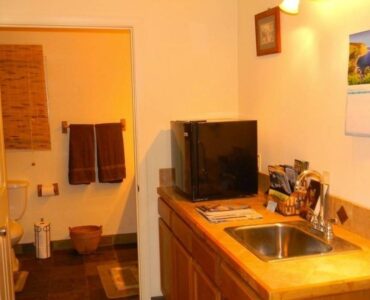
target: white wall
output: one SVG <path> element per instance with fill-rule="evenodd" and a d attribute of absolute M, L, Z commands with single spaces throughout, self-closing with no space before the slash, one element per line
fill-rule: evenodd
<path fill-rule="evenodd" d="M 138 226 L 139 237 L 141 293 L 142 299 L 161 294 L 159 282 L 159 263 L 156 188 L 158 184 L 158 168 L 170 167 L 170 152 L 169 123 L 171 119 L 205 117 L 223 117 L 234 116 L 238 114 L 237 69 L 237 0 L 161 0 L 157 1 L 147 0 L 76 1 L 68 0 L 63 1 L 53 0 L 47 2 L 39 0 L 0 0 L 0 24 L 19 24 L 117 26 L 132 26 L 134 31 L 134 54 L 136 109 L 138 178 L 140 189 L 138 202 L 139 222 Z"/>
<path fill-rule="evenodd" d="M 278 1 L 270 0 L 251 1 L 239 0 L 239 85 L 240 111 L 242 115 L 259 120 L 259 151 L 262 155 L 263 171 L 267 171 L 267 164 L 292 163 L 295 158 L 308 160 L 313 168 L 320 171 L 325 170 L 330 172 L 331 193 L 345 198 L 366 207 L 370 207 L 370 190 L 368 186 L 370 179 L 370 139 L 344 135 L 349 38 L 349 34 L 369 30 L 370 4 L 369 0 L 355 0 L 351 1 L 331 0 L 312 1 L 302 0 L 300 14 L 293 16 L 282 13 L 281 17 L 282 53 L 260 57 L 256 57 L 254 25 L 254 15 L 276 5 Z"/>
<path fill-rule="evenodd" d="M 45 58 L 49 117 L 52 151 L 6 150 L 7 171 L 8 179 L 20 179 L 29 181 L 28 198 L 28 205 L 25 215 L 20 221 L 26 231 L 20 243 L 34 242 L 33 224 L 42 218 L 51 222 L 51 240 L 60 240 L 69 238 L 68 227 L 93 224 L 102 225 L 104 235 L 136 232 L 136 214 L 134 157 L 131 55 L 131 36 L 128 30 L 124 31 L 42 30 L 0 30 L 0 44 L 31 44 L 42 45 Z M 123 133 L 125 150 L 126 177 L 121 184 L 104 184 L 96 182 L 89 185 L 68 185 L 68 151 L 69 135 L 61 133 L 61 122 L 94 124 L 108 122 L 119 122 L 120 118 L 127 121 L 127 130 Z M 11 217 L 15 218 L 23 208 L 23 191 L 10 191 L 9 198 Z M 37 197 L 37 184 L 46 184 L 55 182 L 59 184 L 60 195 L 53 197 Z"/>

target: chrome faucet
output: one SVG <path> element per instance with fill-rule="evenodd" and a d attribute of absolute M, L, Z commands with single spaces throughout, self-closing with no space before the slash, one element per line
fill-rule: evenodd
<path fill-rule="evenodd" d="M 310 220 L 314 229 L 319 231 L 323 233 L 325 240 L 332 240 L 334 236 L 333 229 L 333 224 L 335 223 L 335 219 L 330 219 L 327 214 L 327 189 L 328 183 L 325 181 L 323 176 L 318 172 L 314 170 L 306 170 L 301 173 L 297 178 L 295 186 L 295 190 L 297 190 L 301 187 L 303 182 L 306 183 L 306 179 L 310 177 L 316 180 L 320 183 L 320 211 L 318 215 L 316 215 L 315 211 L 309 208 L 309 212 L 312 214 L 312 218 Z"/>

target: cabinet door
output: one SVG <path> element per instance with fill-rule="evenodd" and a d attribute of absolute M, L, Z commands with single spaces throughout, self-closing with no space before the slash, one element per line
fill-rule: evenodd
<path fill-rule="evenodd" d="M 220 269 L 220 288 L 222 295 L 222 300 L 252 300 L 261 299 L 249 285 L 244 281 L 232 270 L 223 262 Z"/>
<path fill-rule="evenodd" d="M 194 296 L 193 300 L 220 300 L 221 298 L 220 292 L 218 290 L 215 286 L 208 278 L 204 273 L 200 267 L 195 263 L 193 263 L 193 276 Z"/>
<path fill-rule="evenodd" d="M 193 259 L 202 270 L 208 277 L 211 281 L 216 282 L 216 275 L 218 271 L 219 258 L 213 250 L 209 247 L 204 239 L 202 240 L 194 235 L 192 240 L 193 248 L 192 255 Z"/>
<path fill-rule="evenodd" d="M 172 276 L 173 272 L 172 267 L 172 233 L 162 219 L 159 219 L 159 233 L 160 255 L 160 265 L 161 285 L 162 293 L 166 300 L 174 299 L 172 291 Z"/>
<path fill-rule="evenodd" d="M 174 238 L 172 240 L 172 250 L 173 272 L 173 278 L 172 282 L 173 292 L 173 300 L 192 300 L 192 286 L 193 288 L 192 280 L 193 282 L 192 273 L 192 258 L 181 244 Z"/>

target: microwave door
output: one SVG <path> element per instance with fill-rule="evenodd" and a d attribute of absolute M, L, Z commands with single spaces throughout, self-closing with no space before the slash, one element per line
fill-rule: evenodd
<path fill-rule="evenodd" d="M 204 145 L 202 142 L 198 142 L 198 184 L 199 182 L 203 185 L 208 182 L 208 174 L 206 156 L 206 150 Z"/>
<path fill-rule="evenodd" d="M 206 149 L 204 145 L 201 141 L 198 141 L 197 146 L 197 150 L 198 154 L 197 155 L 197 177 L 196 175 L 197 180 L 196 184 L 197 188 L 197 198 L 202 199 L 207 199 L 209 196 L 209 175 L 207 165 L 207 156 Z"/>
<path fill-rule="evenodd" d="M 219 194 L 218 188 L 219 184 L 218 159 L 218 153 L 217 146 L 218 142 L 213 137 L 213 131 L 214 124 L 205 123 L 203 124 L 199 124 L 198 129 L 198 137 L 197 148 L 198 160 L 197 174 L 198 184 L 198 197 L 202 199 L 216 198 Z"/>
<path fill-rule="evenodd" d="M 199 197 L 204 199 L 233 197 L 247 194 L 251 187 L 255 187 L 256 168 L 254 167 L 256 159 L 251 158 L 256 156 L 255 142 L 252 142 L 255 138 L 256 126 L 248 122 L 226 122 L 216 123 L 211 123 L 199 124 L 198 137 L 198 158 L 199 166 L 198 170 L 199 184 L 198 182 Z"/>

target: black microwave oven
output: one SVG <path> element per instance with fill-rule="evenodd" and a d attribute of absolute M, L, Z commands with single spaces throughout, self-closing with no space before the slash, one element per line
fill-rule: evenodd
<path fill-rule="evenodd" d="M 219 121 L 171 121 L 171 144 L 172 166 L 175 171 L 174 185 L 177 191 L 194 201 L 243 197 L 257 193 L 258 185 L 257 144 L 257 121 L 253 120 Z"/>

